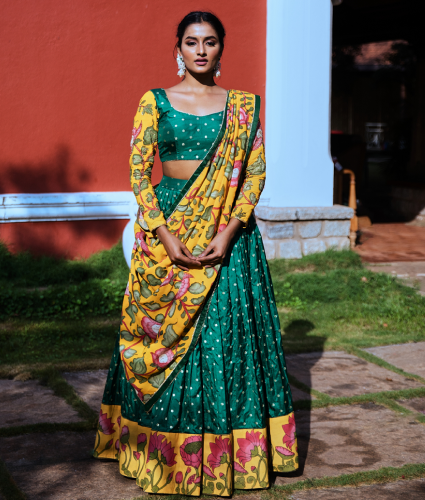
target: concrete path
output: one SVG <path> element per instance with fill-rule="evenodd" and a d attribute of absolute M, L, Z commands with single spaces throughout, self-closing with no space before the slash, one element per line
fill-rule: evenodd
<path fill-rule="evenodd" d="M 416 342 L 414 343 L 400 344 L 388 346 L 382 346 L 365 349 L 368 352 L 407 372 L 418 375 L 425 379 L 425 342 Z"/>
<path fill-rule="evenodd" d="M 108 370 L 96 370 L 98 371 L 77 372 L 63 373 L 63 376 L 68 383 L 73 386 L 78 395 L 95 411 L 99 411 L 102 400 L 103 394 L 106 381 Z"/>
<path fill-rule="evenodd" d="M 7 427 L 29 425 L 43 423 L 69 423 L 82 421 L 75 410 L 71 408 L 60 398 L 54 395 L 52 390 L 39 384 L 39 382 L 31 380 L 25 382 L 8 380 L 0 380 L 0 428 Z"/>
<path fill-rule="evenodd" d="M 377 470 L 383 467 L 400 467 L 410 464 L 425 464 L 425 426 L 422 422 L 425 414 L 425 395 L 420 391 L 425 385 L 421 380 L 402 375 L 344 352 L 330 351 L 286 356 L 289 373 L 305 385 L 318 391 L 313 399 L 309 394 L 294 387 L 293 392 L 295 402 L 302 400 L 302 410 L 295 411 L 300 459 L 300 469 L 296 474 L 276 476 L 275 486 L 290 485 L 302 480 Z M 77 412 L 36 380 L 22 381 L 0 380 L 0 444 L 1 456 L 11 477 L 29 500 L 128 500 L 144 495 L 135 482 L 120 475 L 116 461 L 95 460 L 90 456 L 95 437 L 95 430 L 82 432 L 58 430 L 58 424 L 84 422 Z M 297 492 L 292 495 L 293 500 L 338 499 L 357 500 L 404 499 L 415 500 L 424 497 L 424 479 L 345 488 L 317 489 Z M 425 342 L 372 348 L 366 350 L 399 368 L 424 377 Z M 93 410 L 97 412 L 101 403 L 107 370 L 62 373 L 64 378 Z M 401 390 L 397 401 L 406 411 L 396 411 L 377 403 L 371 393 Z M 256 491 L 238 496 L 240 500 L 266 500 L 267 492 Z M 40 423 L 56 424 L 48 433 L 43 426 L 37 433 L 34 427 L 17 428 Z M 349 404 L 339 405 L 340 399 L 329 402 L 329 398 L 346 397 Z M 364 396 L 364 405 L 349 398 Z M 8 430 L 13 431 L 13 435 L 5 435 Z M 277 488 L 272 495 L 280 495 Z"/>
<path fill-rule="evenodd" d="M 383 467 L 399 467 L 411 463 L 420 463 L 425 461 L 425 426 L 418 423 L 412 418 L 407 418 L 379 405 L 369 403 L 365 405 L 347 405 L 318 409 L 311 412 L 301 411 L 295 413 L 298 444 L 302 474 L 297 477 L 278 477 L 275 484 L 284 484 L 293 483 L 302 479 L 320 478 L 326 476 L 336 476 L 364 471 L 376 470 Z"/>
<path fill-rule="evenodd" d="M 419 398 L 407 399 L 403 399 L 397 400 L 398 403 L 404 407 L 414 412 L 416 412 L 425 415 L 425 397 L 421 397 Z"/>
<path fill-rule="evenodd" d="M 330 352 L 306 353 L 286 356 L 289 373 L 308 386 L 333 397 L 351 396 L 384 391 L 405 389 L 419 387 L 422 383 L 397 374 L 386 369 L 344 352 L 331 351 Z"/>
<path fill-rule="evenodd" d="M 291 386 L 291 389 L 293 401 L 299 401 L 303 400 L 304 401 L 310 401 L 316 399 L 315 397 L 297 388 L 298 387 Z"/>
<path fill-rule="evenodd" d="M 139 496 L 143 493 L 134 481 L 128 479 L 119 473 L 117 463 L 113 461 L 103 461 L 93 459 L 90 454 L 95 441 L 95 431 L 88 432 L 59 432 L 36 434 L 28 434 L 14 437 L 0 438 L 0 448 L 2 452 L 2 457 L 11 475 L 29 500 L 118 500 L 129 499 Z"/>

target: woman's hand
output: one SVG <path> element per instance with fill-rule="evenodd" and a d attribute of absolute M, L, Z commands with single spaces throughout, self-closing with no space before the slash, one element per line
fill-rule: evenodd
<path fill-rule="evenodd" d="M 212 267 L 222 262 L 226 254 L 231 241 L 233 237 L 242 225 L 242 224 L 237 218 L 231 218 L 225 229 L 216 235 L 204 251 L 195 258 L 206 267 Z"/>
<path fill-rule="evenodd" d="M 191 253 L 185 245 L 185 244 L 169 231 L 166 225 L 163 225 L 156 228 L 156 235 L 162 243 L 172 263 L 184 271 L 189 271 L 189 266 L 200 268 L 202 265 Z"/>

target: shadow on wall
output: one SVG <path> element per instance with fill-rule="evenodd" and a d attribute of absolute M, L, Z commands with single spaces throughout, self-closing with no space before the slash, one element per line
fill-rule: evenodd
<path fill-rule="evenodd" d="M 39 222 L 5 223 L 0 224 L 0 238 L 9 248 L 12 252 L 29 251 L 35 255 L 46 255 L 71 258 L 86 257 L 97 251 L 111 248 L 120 239 L 127 220 L 87 220 L 79 221 Z M 55 152 L 48 159 L 30 164 L 26 162 L 22 163 L 0 162 L 0 193 L 6 194 L 25 193 L 53 193 L 90 192 L 93 181 L 93 176 L 89 169 L 75 161 L 69 148 L 65 145 L 58 145 Z"/>
<path fill-rule="evenodd" d="M 0 193 L 36 193 L 75 192 L 89 190 L 89 186 L 92 176 L 86 167 L 73 161 L 71 151 L 66 145 L 60 144 L 56 149 L 49 159 L 30 164 L 27 162 L 22 163 L 0 162 Z"/>

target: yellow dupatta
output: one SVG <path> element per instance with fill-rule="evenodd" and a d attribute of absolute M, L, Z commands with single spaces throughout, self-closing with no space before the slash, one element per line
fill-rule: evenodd
<path fill-rule="evenodd" d="M 226 108 L 220 130 L 214 143 L 202 162 L 184 186 L 184 194 L 167 213 L 162 213 L 150 180 L 157 145 L 158 113 L 154 94 L 151 90 L 142 97 L 135 117 L 131 144 L 130 169 L 132 186 L 139 205 L 138 216 L 134 227 L 136 240 L 133 250 L 128 286 L 124 298 L 120 331 L 120 353 L 127 378 L 148 412 L 174 379 L 197 342 L 208 310 L 209 302 L 220 273 L 221 264 L 208 268 L 192 268 L 187 273 L 171 263 L 163 245 L 154 235 L 153 230 L 163 224 L 186 245 L 193 255 L 199 255 L 208 245 L 217 233 L 224 229 L 232 217 L 238 218 L 245 228 L 264 186 L 265 176 L 265 161 L 261 127 L 258 120 L 260 105 L 260 96 L 230 89 L 227 96 Z"/>

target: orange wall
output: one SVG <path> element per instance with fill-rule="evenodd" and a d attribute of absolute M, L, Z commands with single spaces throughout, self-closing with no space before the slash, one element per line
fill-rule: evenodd
<path fill-rule="evenodd" d="M 129 190 L 128 163 L 130 135 L 134 116 L 140 96 L 150 88 L 172 86 L 178 82 L 177 67 L 173 54 L 176 27 L 181 18 L 191 10 L 211 10 L 221 18 L 227 31 L 226 46 L 222 61 L 222 76 L 218 83 L 225 88 L 236 88 L 260 94 L 263 98 L 263 113 L 264 117 L 266 23 L 266 0 L 218 0 L 214 1 L 174 0 L 77 0 L 61 2 L 54 0 L 2 0 L 0 22 L 0 66 L 4 72 L 0 84 L 0 137 L 0 193 L 27 193 Z M 20 224 L 8 224 L 8 230 L 0 223 L 1 238 L 8 241 L 15 250 L 32 247 L 40 253 L 69 254 L 69 247 L 58 242 L 51 246 L 22 241 L 14 233 L 21 233 Z M 98 235 L 87 236 L 84 222 L 74 224 L 81 225 L 81 238 L 72 255 L 87 255 L 110 243 L 111 239 Z M 66 242 L 76 229 L 67 229 L 67 223 L 30 223 L 26 228 L 37 225 L 33 232 L 35 238 L 55 232 Z M 112 240 L 118 241 L 122 224 L 102 222 L 113 234 Z M 157 160 L 152 180 L 158 183 L 162 175 L 160 164 Z M 57 228 L 44 231 L 42 227 Z"/>
<path fill-rule="evenodd" d="M 13 223 L 0 225 L 1 241 L 6 244 L 11 251 L 29 250 L 33 255 L 50 255 L 71 258 L 87 257 L 97 251 L 108 249 L 118 242 L 128 221 L 124 220 L 97 221 L 93 220 L 83 221 L 41 222 L 31 223 Z"/>

